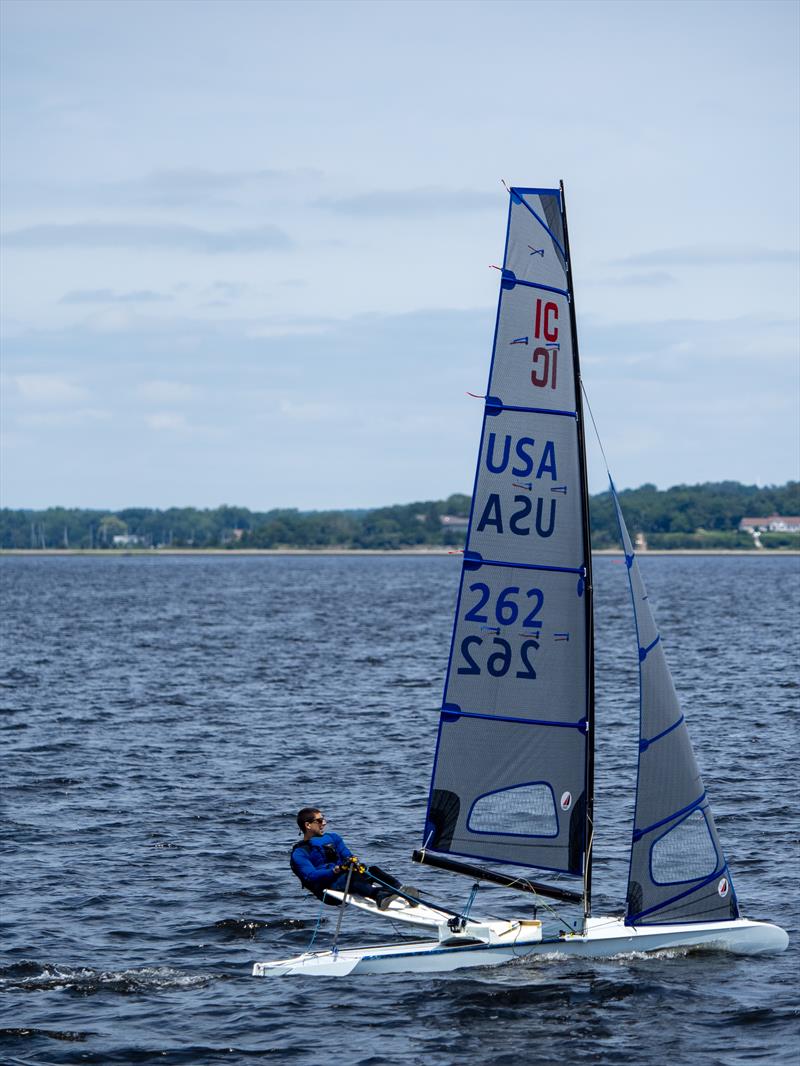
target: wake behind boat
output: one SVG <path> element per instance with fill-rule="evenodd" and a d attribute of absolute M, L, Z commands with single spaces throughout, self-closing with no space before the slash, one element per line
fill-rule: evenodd
<path fill-rule="evenodd" d="M 424 900 L 424 911 L 401 899 L 384 913 L 351 895 L 346 902 L 430 932 L 428 939 L 380 946 L 309 952 L 294 959 L 254 964 L 254 975 L 437 972 L 502 963 L 534 954 L 616 955 L 628 952 L 708 949 L 754 954 L 784 950 L 789 936 L 776 926 L 743 918 L 613 481 L 611 485 L 630 584 L 640 677 L 640 724 L 637 790 L 625 915 L 601 918 L 592 914 L 592 846 L 594 823 L 594 615 L 584 421 L 568 231 L 562 184 L 559 189 L 510 188 L 509 218 L 489 383 L 423 840 L 418 862 L 582 907 L 582 921 L 546 937 L 538 920 L 477 919 Z M 576 889 L 523 879 L 451 859 L 450 855 L 535 869 L 575 880 Z"/>

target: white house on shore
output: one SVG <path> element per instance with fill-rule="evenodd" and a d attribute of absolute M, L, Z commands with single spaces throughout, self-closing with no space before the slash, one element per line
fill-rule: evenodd
<path fill-rule="evenodd" d="M 740 531 L 751 533 L 769 532 L 800 533 L 800 516 L 790 516 L 770 515 L 772 516 L 750 517 L 742 518 L 738 527 Z"/>

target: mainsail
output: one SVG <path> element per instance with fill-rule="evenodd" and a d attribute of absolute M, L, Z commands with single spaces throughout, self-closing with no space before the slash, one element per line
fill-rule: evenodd
<path fill-rule="evenodd" d="M 627 899 L 626 923 L 631 925 L 730 920 L 739 916 L 735 893 L 660 638 L 613 482 L 611 488 L 621 532 L 629 577 L 637 635 L 640 676 L 640 730 L 637 792 Z"/>
<path fill-rule="evenodd" d="M 436 851 L 588 876 L 587 849 L 592 789 L 592 652 L 591 567 L 579 370 L 563 189 L 510 189 L 509 219 L 489 385 L 424 835 L 424 846 Z"/>

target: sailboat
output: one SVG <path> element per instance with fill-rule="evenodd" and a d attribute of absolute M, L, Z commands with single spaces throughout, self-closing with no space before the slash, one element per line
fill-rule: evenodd
<path fill-rule="evenodd" d="M 584 411 L 563 181 L 557 189 L 510 188 L 506 244 L 481 440 L 421 849 L 412 858 L 427 865 L 513 888 L 580 909 L 582 918 L 547 936 L 537 918 L 473 918 L 469 904 L 459 913 L 429 900 L 398 899 L 382 912 L 369 900 L 334 892 L 331 900 L 420 930 L 425 938 L 366 947 L 308 951 L 294 959 L 254 963 L 253 975 L 442 972 L 544 954 L 611 956 L 632 952 L 706 949 L 754 955 L 785 950 L 787 933 L 773 924 L 743 918 L 616 490 L 611 482 L 631 592 L 639 666 L 640 708 L 638 771 L 626 906 L 620 915 L 594 915 L 592 908 L 592 849 L 594 830 L 594 614 Z M 536 869 L 560 883 L 547 883 L 460 860 Z"/>

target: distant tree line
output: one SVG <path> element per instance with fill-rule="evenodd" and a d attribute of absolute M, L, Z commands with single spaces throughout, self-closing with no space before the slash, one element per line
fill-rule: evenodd
<path fill-rule="evenodd" d="M 166 509 L 128 508 L 113 512 L 55 507 L 44 510 L 0 510 L 0 548 L 44 549 L 223 548 L 233 551 L 246 548 L 325 548 L 380 549 L 463 546 L 471 498 L 458 493 L 445 500 L 396 505 L 370 510 L 310 511 L 279 509 L 263 512 L 225 505 L 213 509 L 177 508 Z M 754 548 L 753 537 L 737 530 L 742 517 L 800 514 L 800 482 L 764 488 L 729 481 L 690 486 L 682 485 L 662 491 L 649 484 L 619 493 L 631 536 L 643 534 L 650 548 Z M 592 496 L 590 503 L 593 544 L 598 548 L 619 546 L 617 523 L 609 492 Z M 799 535 L 773 533 L 760 536 L 765 547 L 800 546 Z"/>

